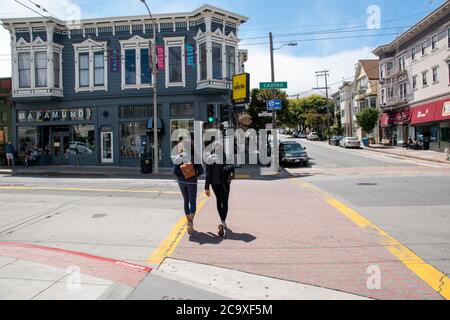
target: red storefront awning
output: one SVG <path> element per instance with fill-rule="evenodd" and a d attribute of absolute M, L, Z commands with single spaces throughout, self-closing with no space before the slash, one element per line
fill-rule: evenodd
<path fill-rule="evenodd" d="M 447 100 L 443 100 L 436 103 L 435 109 L 435 121 L 441 121 L 450 120 L 450 99 L 445 99 Z"/>
<path fill-rule="evenodd" d="M 380 121 L 381 127 L 388 127 L 390 124 L 390 119 L 389 114 L 385 113 L 383 113 Z"/>
<path fill-rule="evenodd" d="M 411 110 L 410 108 L 406 108 L 399 111 L 392 113 L 384 113 L 381 118 L 380 125 L 381 123 L 381 127 L 387 127 L 391 125 L 398 125 L 409 124 L 411 119 Z"/>
<path fill-rule="evenodd" d="M 414 125 L 424 123 L 432 122 L 435 120 L 436 106 L 436 102 L 434 102 L 415 107 L 413 108 L 412 119 L 411 124 Z"/>

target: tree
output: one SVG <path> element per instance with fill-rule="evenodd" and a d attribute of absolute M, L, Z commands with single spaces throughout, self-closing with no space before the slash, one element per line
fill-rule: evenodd
<path fill-rule="evenodd" d="M 359 112 L 356 116 L 356 120 L 358 124 L 362 129 L 365 133 L 369 134 L 373 131 L 377 124 L 379 120 L 379 111 L 375 109 L 371 108 L 367 108 Z"/>
<path fill-rule="evenodd" d="M 253 120 L 252 126 L 251 127 L 256 130 L 265 129 L 265 125 L 272 122 L 272 118 L 260 118 L 258 115 L 259 113 L 267 111 L 266 101 L 274 99 L 274 94 L 275 94 L 275 99 L 279 99 L 282 100 L 283 106 L 283 110 L 277 112 L 277 116 L 279 121 L 283 124 L 289 117 L 289 101 L 285 91 L 277 90 L 273 93 L 273 90 L 267 90 L 253 89 L 251 92 L 251 100 L 248 111 Z"/>

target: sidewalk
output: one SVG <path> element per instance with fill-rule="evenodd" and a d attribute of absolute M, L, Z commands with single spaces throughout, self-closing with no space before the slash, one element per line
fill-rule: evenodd
<path fill-rule="evenodd" d="M 375 152 L 411 158 L 415 159 L 440 163 L 450 164 L 450 161 L 446 160 L 446 154 L 433 151 L 413 150 L 407 150 L 403 148 L 397 147 L 388 147 L 380 145 L 372 145 L 369 147 L 364 147 L 365 150 L 369 150 Z"/>
<path fill-rule="evenodd" d="M 33 176 L 56 177 L 98 178 L 119 178 L 142 179 L 170 179 L 174 178 L 171 168 L 160 168 L 159 174 L 142 174 L 140 168 L 132 167 L 93 166 L 78 167 L 70 166 L 37 166 L 33 167 L 17 166 L 12 168 L 3 166 L 0 166 L 0 174 L 5 174 L 15 176 Z M 260 175 L 260 166 L 244 166 L 236 168 L 236 179 L 264 179 Z M 204 175 L 200 178 L 204 180 Z"/>
<path fill-rule="evenodd" d="M 443 299 L 440 295 L 414 273 L 390 251 L 381 235 L 369 227 L 363 228 L 359 226 L 312 190 L 301 183 L 301 179 L 286 179 L 269 182 L 254 180 L 237 181 L 233 183 L 230 202 L 229 230 L 225 239 L 216 237 L 219 220 L 216 211 L 214 197 L 206 203 L 196 220 L 196 232 L 189 238 L 186 234 L 172 255 L 159 269 L 170 269 L 176 273 L 180 273 L 179 266 L 184 261 L 193 263 L 199 266 L 205 265 L 288 281 L 294 283 L 334 290 L 337 294 L 342 292 L 375 299 L 402 300 Z M 371 268 L 380 268 L 382 277 L 381 288 L 377 289 L 369 288 L 370 272 Z M 198 272 L 198 280 L 192 267 L 189 280 L 203 283 L 202 272 Z M 222 289 L 209 282 L 213 293 L 220 294 Z M 179 261 L 168 268 L 166 264 L 171 261 Z M 238 286 L 234 290 L 244 289 Z"/>

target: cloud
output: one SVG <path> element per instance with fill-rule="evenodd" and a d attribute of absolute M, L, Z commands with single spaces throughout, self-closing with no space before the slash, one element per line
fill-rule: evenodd
<path fill-rule="evenodd" d="M 308 91 L 317 86 L 315 74 L 316 71 L 327 69 L 330 72 L 329 85 L 337 82 L 341 83 L 343 79 L 354 75 L 356 62 L 361 59 L 377 59 L 372 53 L 372 49 L 368 47 L 343 51 L 327 56 L 319 57 L 297 56 L 287 53 L 275 54 L 275 77 L 276 81 L 288 81 L 289 85 L 288 93 L 292 95 Z M 270 58 L 268 49 L 260 48 L 249 49 L 249 59 L 246 65 L 246 71 L 251 74 L 251 82 L 253 88 L 259 87 L 259 82 L 271 81 Z M 325 87 L 323 79 L 319 83 L 319 87 Z M 331 92 L 335 91 L 339 85 L 332 86 Z"/>
<path fill-rule="evenodd" d="M 80 19 L 81 15 L 81 9 L 73 2 L 69 0 L 60 0 L 56 1 L 52 0 L 40 0 L 39 4 L 44 8 L 61 19 L 65 19 L 70 21 Z M 0 77 L 11 77 L 11 60 L 10 37 L 9 32 L 0 25 Z M 39 15 L 11 0 L 6 1 L 2 0 L 0 3 L 0 19 L 5 18 L 32 17 L 39 16 Z M 27 2 L 26 5 L 40 12 L 37 8 L 33 7 L 31 3 Z"/>

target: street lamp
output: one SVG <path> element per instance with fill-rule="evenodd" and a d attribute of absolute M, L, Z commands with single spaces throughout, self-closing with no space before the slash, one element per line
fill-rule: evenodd
<path fill-rule="evenodd" d="M 282 46 L 278 48 L 274 48 L 273 45 L 273 35 L 271 31 L 269 34 L 270 49 L 271 65 L 271 82 L 275 82 L 274 58 L 274 51 L 280 50 L 282 48 L 286 46 L 290 46 L 293 47 L 298 46 L 298 43 L 292 42 L 286 43 L 282 45 Z M 274 110 L 272 120 L 273 118 L 273 129 L 274 143 L 273 141 L 274 150 L 273 154 L 274 158 L 274 163 L 275 170 L 278 174 L 279 168 L 278 157 L 278 153 L 276 133 L 275 133 L 277 129 L 277 112 L 278 111 Z M 275 90 L 273 90 L 273 99 L 275 99 Z"/>
<path fill-rule="evenodd" d="M 153 89 L 154 96 L 153 99 L 153 105 L 154 109 L 153 114 L 153 119 L 154 141 L 154 173 L 159 173 L 159 153 L 158 138 L 158 134 L 157 101 L 157 61 L 156 38 L 157 40 L 156 31 L 156 21 L 153 17 L 151 12 L 145 0 L 140 0 L 146 7 L 148 11 L 150 17 L 152 21 L 153 29 L 153 46 L 151 41 L 149 41 L 149 45 L 152 50 L 152 64 L 151 62 L 152 68 L 152 76 L 154 84 Z"/>

